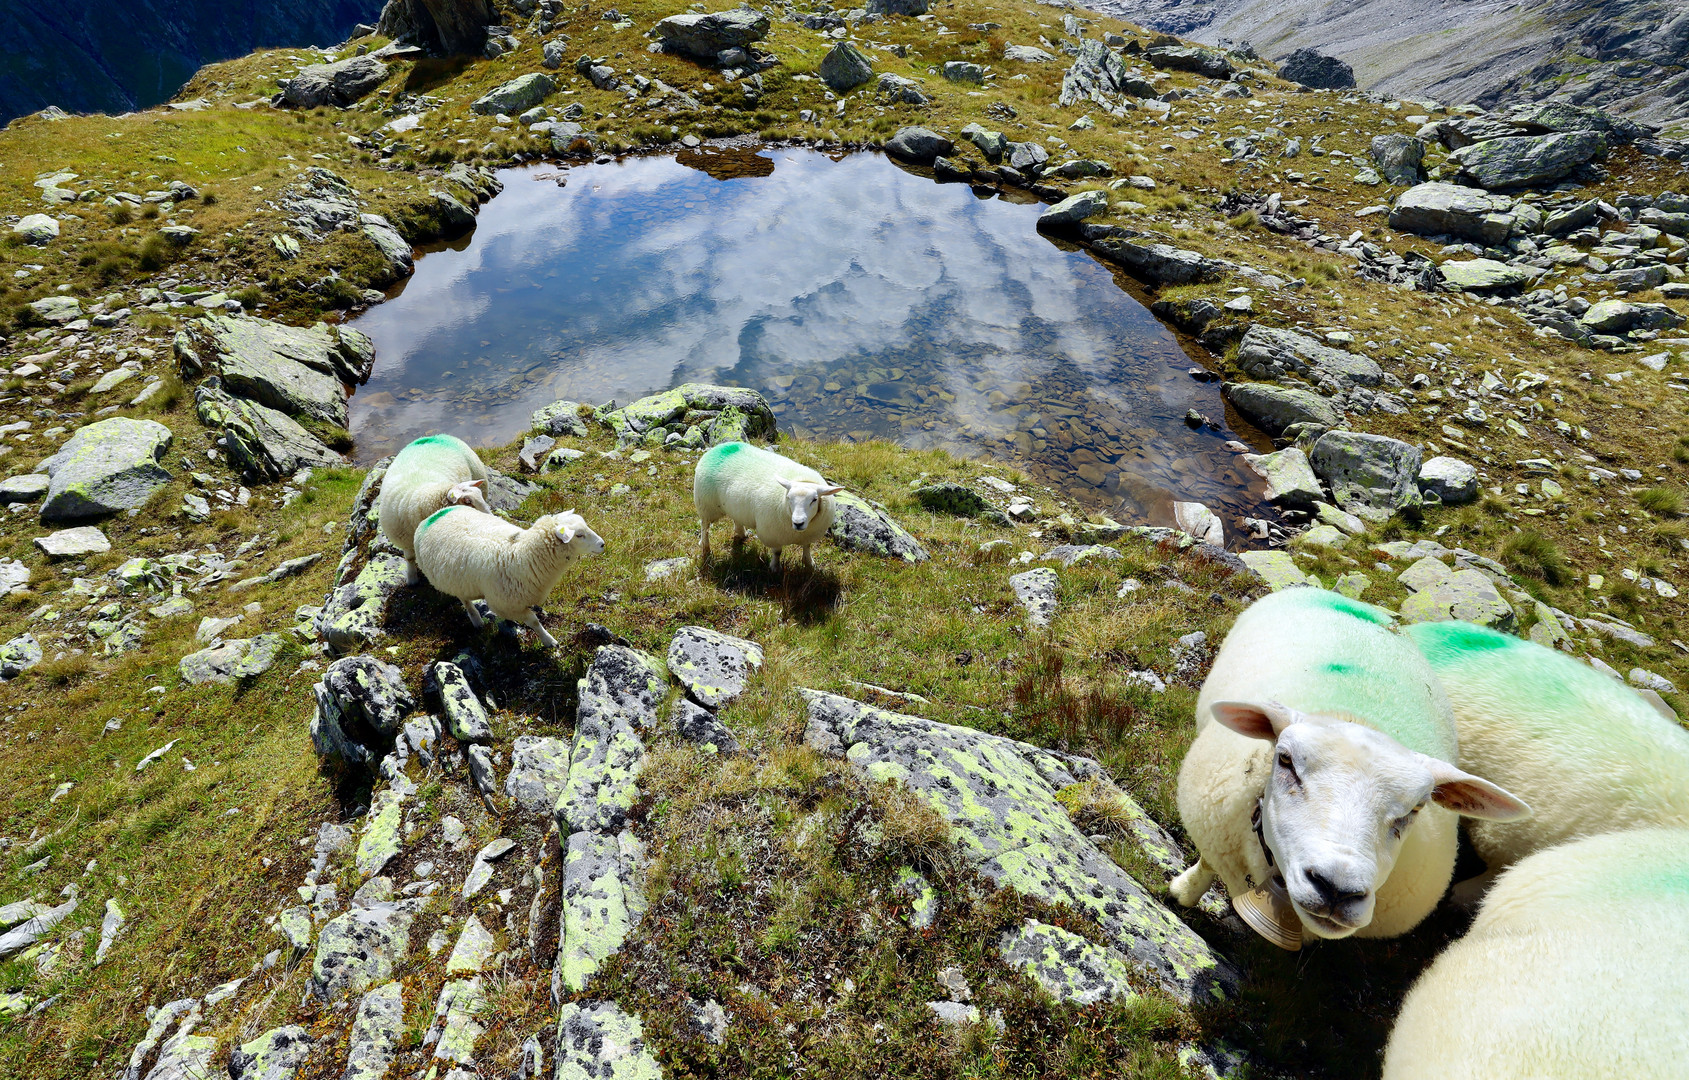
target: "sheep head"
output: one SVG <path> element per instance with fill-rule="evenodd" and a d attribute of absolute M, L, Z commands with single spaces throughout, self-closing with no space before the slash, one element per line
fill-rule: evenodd
<path fill-rule="evenodd" d="M 556 539 L 574 555 L 597 555 L 605 550 L 605 541 L 589 527 L 572 509 L 547 519 L 547 525 Z"/>
<path fill-rule="evenodd" d="M 842 487 L 830 486 L 824 482 L 796 481 L 776 476 L 776 481 L 785 489 L 787 507 L 792 528 L 801 533 L 809 526 L 810 522 L 823 516 L 822 512 L 825 505 L 823 500 L 842 491 Z"/>
<path fill-rule="evenodd" d="M 462 505 L 472 507 L 484 513 L 492 513 L 492 509 L 485 496 L 486 480 L 472 480 L 458 483 L 450 487 L 447 492 L 445 505 Z"/>
<path fill-rule="evenodd" d="M 1500 787 L 1436 758 L 1413 751 L 1388 736 L 1357 723 L 1299 712 L 1278 703 L 1218 702 L 1211 707 L 1215 720 L 1236 733 L 1275 743 L 1275 751 L 1260 803 L 1260 835 L 1298 919 L 1308 932 L 1322 938 L 1344 938 L 1370 923 L 1378 889 L 1385 882 L 1418 815 L 1429 803 L 1466 816 L 1509 822 L 1530 815 L 1529 807 Z"/>

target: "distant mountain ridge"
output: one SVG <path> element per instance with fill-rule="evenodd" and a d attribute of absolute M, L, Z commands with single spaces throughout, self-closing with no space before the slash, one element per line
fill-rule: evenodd
<path fill-rule="evenodd" d="M 1222 0 L 1095 0 L 1096 8 L 1150 28 L 1203 41 L 1249 40 L 1263 56 L 1276 59 L 1305 46 L 1349 62 L 1361 87 L 1399 95 L 1421 95 L 1452 103 L 1474 102 L 1489 108 L 1502 102 L 1557 96 L 1576 104 L 1609 109 L 1655 124 L 1689 116 L 1689 6 L 1679 0 Z"/>
<path fill-rule="evenodd" d="M 120 112 L 154 105 L 169 99 L 203 64 L 242 55 L 256 47 L 325 45 L 344 40 L 357 23 L 375 23 L 382 0 L 5 0 L 0 3 L 0 123 L 54 105 L 72 112 Z"/>

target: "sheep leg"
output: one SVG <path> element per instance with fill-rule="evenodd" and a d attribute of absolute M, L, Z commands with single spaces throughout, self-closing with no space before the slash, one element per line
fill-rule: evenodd
<path fill-rule="evenodd" d="M 474 629 L 480 629 L 483 625 L 483 620 L 473 602 L 468 600 L 463 600 L 462 602 Z"/>
<path fill-rule="evenodd" d="M 700 535 L 700 560 L 708 563 L 711 554 L 710 545 L 710 522 L 701 520 Z"/>
<path fill-rule="evenodd" d="M 414 551 L 403 553 L 406 561 L 406 586 L 414 586 L 420 584 L 422 577 L 420 569 L 414 558 Z"/>
<path fill-rule="evenodd" d="M 806 568 L 813 570 L 815 566 L 812 554 L 811 545 L 805 543 L 802 547 L 803 563 Z"/>
<path fill-rule="evenodd" d="M 1170 895 L 1184 907 L 1194 907 L 1213 882 L 1216 876 L 1215 871 L 1199 856 L 1198 860 L 1169 883 Z"/>
<path fill-rule="evenodd" d="M 540 610 L 536 607 L 526 612 L 522 622 L 536 632 L 546 647 L 556 647 L 558 643 L 549 633 L 539 618 Z"/>
<path fill-rule="evenodd" d="M 780 568 L 781 556 L 784 548 L 776 547 L 770 549 L 769 562 L 770 570 L 774 572 L 778 572 Z"/>

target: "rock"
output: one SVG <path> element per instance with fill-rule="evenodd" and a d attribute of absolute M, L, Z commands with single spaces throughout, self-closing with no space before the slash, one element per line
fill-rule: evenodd
<path fill-rule="evenodd" d="M 1026 975 L 1059 1001 L 1085 1005 L 1106 1001 L 1126 1001 L 1137 997 L 1131 987 L 1131 973 L 1118 955 L 1062 928 L 1028 919 L 1023 926 L 1005 933 L 998 942 L 998 950 L 1005 963 Z"/>
<path fill-rule="evenodd" d="M 1333 429 L 1342 423 L 1342 415 L 1328 399 L 1306 390 L 1256 382 L 1248 383 L 1222 383 L 1222 395 L 1245 417 L 1271 434 L 1277 434 L 1294 425 L 1304 424 Z"/>
<path fill-rule="evenodd" d="M 1279 74 L 1281 78 L 1315 89 L 1348 89 L 1356 86 L 1354 72 L 1350 65 L 1337 58 L 1325 55 L 1309 48 L 1299 48 L 1279 61 Z"/>
<path fill-rule="evenodd" d="M 951 1027 L 964 1027 L 981 1022 L 981 1015 L 977 1006 L 953 1001 L 933 1001 L 926 1004 L 939 1022 Z"/>
<path fill-rule="evenodd" d="M 926 128 L 918 126 L 908 126 L 899 129 L 884 145 L 884 151 L 894 157 L 919 164 L 930 165 L 936 158 L 949 155 L 953 149 L 952 141 Z"/>
<path fill-rule="evenodd" d="M 429 1036 L 437 1035 L 433 1054 L 434 1060 L 465 1065 L 474 1064 L 474 1046 L 486 1029 L 477 1019 L 488 1009 L 481 978 L 476 978 L 448 981 L 443 987 L 435 1009 L 435 1025 Z M 454 1070 L 447 1075 L 448 1080 L 471 1080 L 469 1074 Z"/>
<path fill-rule="evenodd" d="M 48 244 L 59 237 L 60 233 L 59 221 L 46 214 L 31 214 L 23 217 L 12 228 L 13 233 L 24 243 L 40 246 Z"/>
<path fill-rule="evenodd" d="M 596 413 L 598 420 L 616 432 L 619 449 L 642 444 L 655 449 L 665 444 L 671 434 L 684 435 L 690 428 L 699 427 L 708 446 L 727 441 L 771 440 L 776 432 L 775 418 L 767 401 L 756 390 L 696 383 L 687 383 L 668 391 L 636 400 L 624 408 Z"/>
<path fill-rule="evenodd" d="M 71 296 L 55 295 L 30 302 L 26 306 L 35 318 L 45 323 L 60 325 L 79 319 L 82 313 L 79 300 Z"/>
<path fill-rule="evenodd" d="M 924 930 L 935 925 L 939 909 L 939 902 L 936 890 L 927 878 L 907 867 L 899 868 L 896 881 L 892 887 L 894 892 L 908 899 L 909 909 L 905 917 L 908 924 L 914 930 Z M 838 740 L 829 729 L 828 733 L 833 739 Z"/>
<path fill-rule="evenodd" d="M 744 48 L 765 38 L 771 26 L 770 16 L 750 8 L 738 8 L 708 13 L 685 13 L 667 17 L 657 23 L 654 32 L 668 52 L 685 55 L 712 63 L 720 52 L 734 48 Z"/>
<path fill-rule="evenodd" d="M 340 465 L 343 459 L 290 417 L 274 409 L 228 394 L 208 381 L 195 389 L 196 412 L 202 424 L 220 432 L 221 446 L 231 462 L 249 484 L 289 478 L 303 468 Z"/>
<path fill-rule="evenodd" d="M 110 544 L 101 530 L 92 525 L 57 531 L 34 540 L 34 545 L 51 559 L 79 558 L 87 555 L 103 553 L 110 550 Z"/>
<path fill-rule="evenodd" d="M 307 109 L 325 106 L 345 107 L 356 102 L 380 85 L 389 75 L 389 68 L 373 55 L 362 55 L 332 63 L 305 66 L 296 76 L 281 83 L 281 96 L 286 104 Z"/>
<path fill-rule="evenodd" d="M 1224 525 L 1203 503 L 1177 500 L 1171 504 L 1176 528 L 1201 542 L 1221 547 L 1224 542 Z"/>
<path fill-rule="evenodd" d="M 346 396 L 342 383 L 367 381 L 368 370 L 357 371 L 341 351 L 338 342 L 326 328 L 299 328 L 248 317 L 211 316 L 201 320 L 202 332 L 217 357 L 216 369 L 222 379 L 222 389 L 293 417 L 309 417 L 345 428 L 348 418 Z"/>
<path fill-rule="evenodd" d="M 230 672 L 235 681 L 246 681 L 256 678 L 271 669 L 292 646 L 290 639 L 281 633 L 265 633 L 250 639 L 244 652 L 235 662 Z"/>
<path fill-rule="evenodd" d="M 9 504 L 15 502 L 34 502 L 45 495 L 50 485 L 50 477 L 43 472 L 10 477 L 0 482 L 0 504 Z"/>
<path fill-rule="evenodd" d="M 1228 79 L 1235 73 L 1235 69 L 1224 53 L 1196 46 L 1165 45 L 1152 47 L 1144 51 L 1143 57 L 1157 68 L 1190 72 L 1211 79 Z"/>
<path fill-rule="evenodd" d="M 1064 107 L 1072 107 L 1087 101 L 1093 101 L 1106 106 L 1111 104 L 1111 98 L 1121 95 L 1151 99 L 1157 92 L 1153 84 L 1133 74 L 1119 57 L 1096 39 L 1081 40 L 1074 62 L 1064 74 L 1058 104 Z M 1014 168 L 1024 167 L 1011 161 Z"/>
<path fill-rule="evenodd" d="M 961 134 L 963 138 L 974 145 L 986 158 L 989 163 L 996 164 L 1001 162 L 1008 149 L 1008 142 L 1001 132 L 987 130 L 975 123 L 970 123 L 962 128 Z"/>
<path fill-rule="evenodd" d="M 349 1037 L 349 1050 L 343 1080 L 382 1080 L 386 1075 L 405 1031 L 402 984 L 395 981 L 377 987 L 365 993 L 359 1002 Z"/>
<path fill-rule="evenodd" d="M 1236 363 L 1244 373 L 1256 379 L 1273 380 L 1288 374 L 1298 375 L 1319 386 L 1332 385 L 1332 389 L 1346 389 L 1356 386 L 1377 386 L 1383 379 L 1382 368 L 1368 357 L 1331 347 L 1309 336 L 1290 330 L 1254 323 L 1248 328 L 1239 344 Z"/>
<path fill-rule="evenodd" d="M 1059 580 L 1055 572 L 1048 568 L 1036 568 L 1012 576 L 1009 581 L 1016 599 L 1026 611 L 1029 624 L 1036 628 L 1048 627 L 1058 606 Z"/>
<path fill-rule="evenodd" d="M 1397 198 L 1388 219 L 1391 228 L 1424 236 L 1449 235 L 1491 246 L 1502 245 L 1513 231 L 1514 220 L 1510 213 L 1512 199 L 1448 183 L 1434 182 L 1415 185 Z"/>
<path fill-rule="evenodd" d="M 1343 431 L 1330 431 L 1318 438 L 1309 456 L 1309 461 L 1315 473 L 1331 486 L 1337 504 L 1345 510 L 1369 521 L 1383 521 L 1399 510 L 1420 506 L 1421 498 L 1416 484 L 1423 454 L 1417 446 L 1383 436 Z"/>
<path fill-rule="evenodd" d="M 835 518 L 828 534 L 840 548 L 898 558 L 911 563 L 926 561 L 929 555 L 918 541 L 892 518 L 883 508 L 848 492 L 840 492 L 834 496 Z"/>
<path fill-rule="evenodd" d="M 39 911 L 25 921 L 0 934 L 0 960 L 8 959 L 36 944 L 78 908 L 79 902 L 74 896 L 58 906 Z"/>
<path fill-rule="evenodd" d="M 670 674 L 680 682 L 692 700 L 712 711 L 731 701 L 743 692 L 749 672 L 760 668 L 763 662 L 763 650 L 753 642 L 702 627 L 686 626 L 676 633 L 668 650 L 667 661 Z"/>
<path fill-rule="evenodd" d="M 313 925 L 309 908 L 301 905 L 285 909 L 278 914 L 278 929 L 295 955 L 301 956 L 310 949 L 313 939 Z"/>
<path fill-rule="evenodd" d="M 457 664 L 449 662 L 436 662 L 431 669 L 434 682 L 437 687 L 443 716 L 448 730 L 454 738 L 467 743 L 488 743 L 492 741 L 493 733 L 485 708 L 475 694 L 462 670 Z"/>
<path fill-rule="evenodd" d="M 1454 151 L 1449 156 L 1449 163 L 1458 167 L 1460 177 L 1486 189 L 1500 189 L 1537 185 L 1561 179 L 1579 167 L 1607 155 L 1607 138 L 1599 132 L 1580 131 L 1542 136 L 1504 137 L 1477 142 Z"/>
<path fill-rule="evenodd" d="M 1509 633 L 1516 625 L 1516 614 L 1488 576 L 1476 569 L 1456 570 L 1447 577 L 1424 588 L 1407 599 L 1400 607 L 1401 618 L 1408 623 L 1456 620 L 1471 622 Z"/>
<path fill-rule="evenodd" d="M 590 416 L 590 408 L 574 401 L 558 400 L 534 412 L 530 417 L 531 429 L 535 434 L 545 434 L 555 438 L 584 438 L 590 433 L 583 413 Z"/>
<path fill-rule="evenodd" d="M 738 752 L 739 744 L 735 735 L 709 710 L 685 698 L 678 698 L 669 712 L 678 735 L 696 744 L 707 753 L 728 756 Z"/>
<path fill-rule="evenodd" d="M 500 113 L 515 115 L 536 106 L 555 91 L 556 85 L 551 76 L 540 71 L 523 75 L 502 84 L 471 104 L 471 111 L 483 115 L 492 115 Z"/>
<path fill-rule="evenodd" d="M 1091 544 L 1085 545 L 1068 545 L 1053 547 L 1045 554 L 1044 559 L 1058 561 L 1066 568 L 1083 562 L 1114 561 L 1124 557 L 1118 549 L 1111 547 Z"/>
<path fill-rule="evenodd" d="M 1466 462 L 1447 456 L 1438 456 L 1426 461 L 1421 467 L 1417 479 L 1420 489 L 1429 501 L 1453 505 L 1460 505 L 1476 501 L 1478 494 L 1478 479 L 1475 467 Z"/>
<path fill-rule="evenodd" d="M 271 584 L 302 573 L 322 559 L 322 552 L 287 560 L 264 574 L 240 580 L 229 586 L 229 592 L 237 592 L 267 584 Z"/>
<path fill-rule="evenodd" d="M 353 859 L 360 876 L 366 879 L 378 876 L 388 863 L 399 854 L 403 846 L 402 814 L 409 787 L 393 786 L 378 792 L 372 800 Z"/>
<path fill-rule="evenodd" d="M 636 928 L 647 905 L 637 880 L 640 867 L 631 864 L 640 857 L 631 833 L 622 834 L 630 841 L 627 850 L 616 835 L 582 831 L 568 836 L 562 878 L 562 909 L 558 951 L 553 979 L 553 993 L 558 1000 L 586 989 L 592 977 L 607 959 L 620 950 L 628 935 Z"/>
<path fill-rule="evenodd" d="M 363 649 L 384 639 L 387 613 L 392 599 L 404 589 L 407 576 L 403 557 L 391 554 L 378 554 L 372 556 L 351 582 L 337 587 L 330 593 L 313 624 L 318 634 L 336 655 Z"/>
<path fill-rule="evenodd" d="M 929 9 L 928 0 L 867 0 L 865 10 L 870 14 L 893 15 L 911 17 L 927 14 Z"/>
<path fill-rule="evenodd" d="M 0 556 L 0 596 L 16 594 L 27 590 L 31 575 L 30 567 L 20 561 Z M 39 549 L 42 545 L 37 541 L 36 545 Z M 93 533 L 98 533 L 98 529 L 93 529 Z M 47 548 L 40 548 L 45 552 Z M 109 546 L 103 550 L 109 550 Z"/>
<path fill-rule="evenodd" d="M 1048 160 L 1048 153 L 1039 142 L 1008 143 L 1009 166 L 1021 172 L 1035 176 L 1044 163 Z"/>
<path fill-rule="evenodd" d="M 43 649 L 33 636 L 27 633 L 13 638 L 0 647 L 0 681 L 8 681 L 39 664 L 44 656 Z"/>
<path fill-rule="evenodd" d="M 39 468 L 51 477 L 41 512 L 42 521 L 70 521 L 103 516 L 142 506 L 172 478 L 158 463 L 173 441 L 171 430 L 155 421 L 113 417 L 82 426 L 59 451 L 42 462 Z"/>
<path fill-rule="evenodd" d="M 157 1062 L 146 1076 L 146 1080 L 197 1080 L 211 1075 L 211 1062 L 218 1049 L 218 1041 L 212 1037 L 189 1034 L 184 1030 L 165 1040 L 160 1047 Z"/>
<path fill-rule="evenodd" d="M 237 680 L 236 670 L 253 645 L 250 639 L 236 639 L 183 656 L 178 666 L 180 676 L 185 683 L 196 685 L 209 683 L 230 684 Z"/>
<path fill-rule="evenodd" d="M 1047 63 L 1054 62 L 1055 57 L 1044 50 L 1033 46 L 1015 45 L 1005 45 L 1003 51 L 1003 59 L 1008 62 L 1037 63 Z"/>
<path fill-rule="evenodd" d="M 471 899 L 480 893 L 491 881 L 495 871 L 492 864 L 501 859 L 516 847 L 515 842 L 507 838 L 499 838 L 489 843 L 479 850 L 464 881 L 462 892 L 463 899 Z"/>
<path fill-rule="evenodd" d="M 392 744 L 404 720 L 417 706 L 398 668 L 368 655 L 344 657 L 330 664 L 322 680 L 315 685 L 316 711 L 310 725 L 311 740 L 319 756 L 340 758 L 355 767 L 371 768 Z"/>
<path fill-rule="evenodd" d="M 388 277 L 395 281 L 410 274 L 414 268 L 414 254 L 412 246 L 385 216 L 374 214 L 364 213 L 360 215 L 360 230 L 376 247 L 388 264 Z"/>
<path fill-rule="evenodd" d="M 1522 264 L 1511 264 L 1483 258 L 1465 260 L 1449 260 L 1438 265 L 1437 272 L 1445 285 L 1465 292 L 1482 293 L 1497 293 L 1514 291 L 1527 287 L 1546 272 L 1542 269 Z"/>
<path fill-rule="evenodd" d="M 841 40 L 824 56 L 818 68 L 818 74 L 827 87 L 837 94 L 843 94 L 869 81 L 873 74 L 872 64 L 866 55 L 849 42 Z"/>
<path fill-rule="evenodd" d="M 1638 667 L 1632 667 L 1627 676 L 1627 680 L 1631 686 L 1641 689 L 1654 691 L 1656 694 L 1677 693 L 1677 688 L 1670 680 L 1654 672 Z"/>
<path fill-rule="evenodd" d="M 1304 509 L 1309 508 L 1323 496 L 1323 491 L 1303 451 L 1294 446 L 1284 450 L 1264 455 L 1244 455 L 1244 462 L 1266 481 L 1268 489 L 1266 495 L 1267 501 L 1276 505 Z"/>
<path fill-rule="evenodd" d="M 388 0 L 381 11 L 376 32 L 396 42 L 412 42 L 426 49 L 437 50 L 447 55 L 480 55 L 487 41 L 489 26 L 499 21 L 490 0 Z"/>
<path fill-rule="evenodd" d="M 289 1025 L 270 1030 L 232 1051 L 228 1065 L 230 1080 L 294 1080 L 314 1044 L 306 1028 L 299 1025 Z"/>
<path fill-rule="evenodd" d="M 951 481 L 941 481 L 916 488 L 912 493 L 919 504 L 929 511 L 960 517 L 975 517 L 992 509 L 990 505 L 984 498 L 965 486 Z"/>
<path fill-rule="evenodd" d="M 1104 190 L 1081 191 L 1065 198 L 1043 211 L 1037 219 L 1037 226 L 1041 229 L 1061 229 L 1076 226 L 1087 218 L 1107 211 L 1109 206 L 1108 194 Z"/>
<path fill-rule="evenodd" d="M 941 71 L 942 76 L 948 81 L 979 85 L 984 82 L 985 74 L 985 68 L 978 64 L 965 61 L 946 61 Z"/>
<path fill-rule="evenodd" d="M 1426 149 L 1424 141 L 1416 137 L 1393 133 L 1386 133 L 1374 137 L 1369 148 L 1371 158 L 1377 166 L 1380 174 L 1392 184 L 1405 185 L 1417 185 L 1423 180 L 1423 161 Z"/>
<path fill-rule="evenodd" d="M 525 812 L 535 815 L 549 815 L 555 810 L 567 782 L 570 757 L 570 743 L 556 738 L 524 735 L 516 737 L 512 750 L 512 765 L 505 784 L 506 794 Z"/>
<path fill-rule="evenodd" d="M 678 556 L 666 559 L 654 560 L 645 564 L 644 571 L 644 579 L 648 582 L 661 581 L 683 576 L 694 564 L 694 560 L 686 556 Z"/>
<path fill-rule="evenodd" d="M 664 1073 L 646 1043 L 642 1026 L 638 1020 L 610 1002 L 571 1002 L 560 1009 L 556 1037 L 556 1080 L 663 1080 Z"/>
<path fill-rule="evenodd" d="M 1237 974 L 1198 936 L 1152 898 L 1076 827 L 1055 793 L 1079 782 L 1069 761 L 1029 745 L 985 733 L 876 709 L 835 695 L 806 691 L 809 725 L 833 733 L 847 749 L 852 767 L 882 782 L 895 783 L 933 808 L 957 833 L 956 851 L 987 881 L 1045 903 L 1069 906 L 1096 923 L 1113 949 L 1132 965 L 1134 975 L 1161 987 L 1183 1003 L 1223 998 L 1236 984 Z"/>
<path fill-rule="evenodd" d="M 1227 271 L 1229 264 L 1208 258 L 1195 252 L 1160 243 L 1142 243 L 1122 238 L 1106 238 L 1093 243 L 1092 248 L 1106 258 L 1125 267 L 1142 281 L 1154 285 L 1181 285 L 1216 280 Z"/>
<path fill-rule="evenodd" d="M 496 940 L 472 913 L 465 918 L 462 929 L 447 962 L 446 971 L 448 975 L 475 974 L 481 972 L 496 950 Z"/>
<path fill-rule="evenodd" d="M 637 779 L 646 751 L 638 732 L 656 726 L 656 704 L 666 696 L 667 676 L 654 659 L 623 646 L 601 646 L 578 689 L 579 703 L 568 778 L 555 810 L 560 827 L 566 835 L 580 830 L 619 831 L 638 796 Z"/>
<path fill-rule="evenodd" d="M 1636 330 L 1672 329 L 1684 325 L 1686 318 L 1666 305 L 1612 300 L 1604 300 L 1592 305 L 1579 319 L 1579 323 L 1595 334 L 1621 335 Z"/>
<path fill-rule="evenodd" d="M 892 102 L 915 105 L 924 105 L 929 103 L 928 97 L 922 93 L 918 83 L 911 79 L 888 72 L 880 75 L 875 88 L 877 94 L 889 98 Z"/>

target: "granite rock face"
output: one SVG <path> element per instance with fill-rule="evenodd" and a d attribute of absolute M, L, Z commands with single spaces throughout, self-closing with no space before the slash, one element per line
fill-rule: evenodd
<path fill-rule="evenodd" d="M 926 561 L 930 556 L 916 538 L 890 517 L 889 513 L 879 504 L 871 503 L 847 491 L 834 494 L 835 518 L 828 534 L 838 546 L 845 550 L 866 552 L 899 559 L 912 563 Z"/>
<path fill-rule="evenodd" d="M 1518 136 L 1485 140 L 1454 151 L 1448 160 L 1459 167 L 1461 177 L 1482 188 L 1503 189 L 1543 184 L 1561 179 L 1579 167 L 1608 155 L 1606 135 L 1591 131 L 1575 131 L 1541 136 Z"/>
<path fill-rule="evenodd" d="M 1311 425 L 1328 429 L 1342 424 L 1342 414 L 1330 400 L 1307 390 L 1259 382 L 1239 383 L 1229 382 L 1222 385 L 1223 396 L 1246 417 L 1270 433 L 1278 434 L 1295 425 Z"/>
<path fill-rule="evenodd" d="M 669 671 L 682 685 L 691 699 L 709 710 L 716 710 L 743 692 L 750 673 L 763 665 L 763 651 L 756 643 L 702 627 L 691 626 L 681 628 L 672 640 L 667 657 Z"/>

